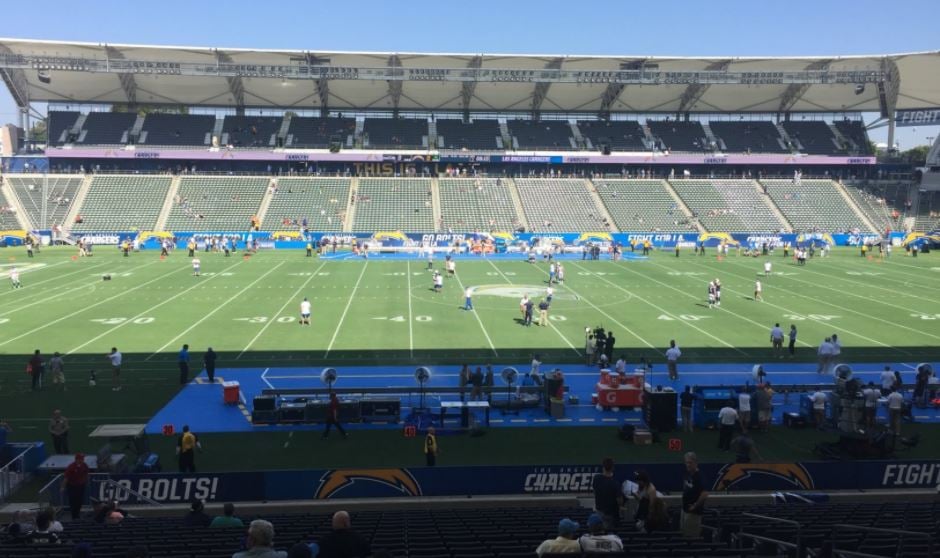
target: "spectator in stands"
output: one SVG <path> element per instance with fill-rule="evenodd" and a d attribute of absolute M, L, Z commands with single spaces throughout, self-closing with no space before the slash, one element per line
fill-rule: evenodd
<path fill-rule="evenodd" d="M 193 500 L 191 503 L 191 510 L 183 517 L 183 524 L 188 527 L 207 527 L 212 523 L 212 519 L 204 512 L 204 503 L 200 500 Z"/>
<path fill-rule="evenodd" d="M 621 538 L 615 534 L 607 534 L 602 516 L 596 513 L 589 515 L 587 522 L 589 533 L 582 535 L 578 541 L 582 552 L 589 553 L 602 553 L 623 552 L 623 544 Z"/>
<path fill-rule="evenodd" d="M 689 452 L 684 455 L 685 471 L 683 482 L 682 507 L 680 519 L 680 529 L 684 537 L 693 538 L 699 537 L 701 533 L 701 524 L 708 492 L 705 491 L 701 473 L 698 468 L 697 455 L 693 452 Z"/>
<path fill-rule="evenodd" d="M 351 521 L 348 511 L 338 511 L 332 517 L 332 531 L 319 540 L 320 551 L 319 558 L 355 558 L 368 556 L 372 553 L 370 543 L 361 535 L 351 528 Z"/>
<path fill-rule="evenodd" d="M 223 507 L 223 515 L 214 517 L 209 525 L 212 528 L 230 528 L 234 527 L 238 528 L 242 528 L 244 525 L 242 520 L 234 515 L 234 505 L 231 503 L 225 503 Z"/>
<path fill-rule="evenodd" d="M 63 474 L 64 481 L 62 490 L 67 493 L 71 516 L 73 520 L 79 519 L 81 509 L 84 499 L 85 490 L 88 483 L 90 471 L 84 459 L 84 454 L 78 452 L 74 458 L 73 462 L 67 466 Z"/>
<path fill-rule="evenodd" d="M 619 519 L 619 511 L 622 504 L 622 496 L 619 483 L 614 479 L 614 462 L 612 458 L 606 456 L 602 462 L 602 472 L 595 475 L 592 482 L 592 487 L 594 495 L 594 510 L 601 514 L 604 520 L 606 528 L 613 530 L 617 526 Z"/>
<path fill-rule="evenodd" d="M 283 551 L 277 551 L 272 546 L 275 533 L 273 525 L 269 522 L 264 520 L 253 520 L 249 527 L 246 543 L 247 549 L 244 551 L 234 553 L 232 558 L 287 558 L 287 553 Z"/>
<path fill-rule="evenodd" d="M 36 528 L 26 536 L 25 542 L 28 544 L 40 544 L 44 545 L 51 544 L 60 544 L 60 540 L 57 534 L 50 529 L 52 517 L 46 513 L 40 513 L 36 518 Z"/>
<path fill-rule="evenodd" d="M 39 516 L 47 516 L 49 523 L 49 531 L 55 533 L 62 533 L 64 530 L 62 523 L 55 519 L 55 509 L 50 506 L 41 510 L 37 515 L 37 524 L 39 520 Z"/>
<path fill-rule="evenodd" d="M 577 532 L 580 527 L 578 523 L 568 518 L 564 518 L 559 522 L 558 529 L 559 534 L 557 538 L 544 540 L 537 548 L 535 552 L 540 557 L 544 554 L 560 554 L 564 553 L 579 554 L 582 552 L 581 547 L 577 538 Z"/>

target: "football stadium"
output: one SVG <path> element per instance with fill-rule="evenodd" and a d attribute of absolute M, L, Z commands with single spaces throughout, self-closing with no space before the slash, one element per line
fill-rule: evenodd
<path fill-rule="evenodd" d="M 940 137 L 919 163 L 890 157 L 899 130 L 940 125 L 940 52 L 804 57 L 695 57 L 323 51 L 91 43 L 0 38 L 0 75 L 20 119 L 0 129 L 0 286 L 0 555 L 11 557 L 380 556 L 442 558 L 555 556 L 940 556 L 940 259 Z M 887 155 L 869 136 L 888 130 Z"/>

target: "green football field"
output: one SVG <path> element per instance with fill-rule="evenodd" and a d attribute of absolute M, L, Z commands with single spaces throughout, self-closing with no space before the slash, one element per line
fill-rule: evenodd
<path fill-rule="evenodd" d="M 862 259 L 855 250 L 844 249 L 799 268 L 778 252 L 774 258 L 695 256 L 691 253 L 656 252 L 645 261 L 565 260 L 566 282 L 556 288 L 549 327 L 524 327 L 520 323 L 519 298 L 523 292 L 539 300 L 546 287 L 548 264 L 509 259 L 457 261 L 457 278 L 446 278 L 443 293 L 433 293 L 425 259 L 324 260 L 305 257 L 302 251 L 268 251 L 249 257 L 201 253 L 202 277 L 193 277 L 189 259 L 179 250 L 162 261 L 153 250 L 125 257 L 102 245 L 91 258 L 76 259 L 72 248 L 45 249 L 32 260 L 19 248 L 4 249 L 3 269 L 20 268 L 23 288 L 14 290 L 5 277 L 0 294 L 0 417 L 11 421 L 14 440 L 46 439 L 44 422 L 53 408 L 62 408 L 73 421 L 73 449 L 94 450 L 81 433 L 103 423 L 145 422 L 178 392 L 176 352 L 187 342 L 197 363 L 208 345 L 219 352 L 219 367 L 482 363 L 506 364 L 526 362 L 537 351 L 547 363 L 582 361 L 586 327 L 603 326 L 617 336 L 617 351 L 635 363 L 642 355 L 659 362 L 670 339 L 678 340 L 685 362 L 761 362 L 770 359 L 769 329 L 776 322 L 799 327 L 798 360 L 812 360 L 821 338 L 838 332 L 846 361 L 922 362 L 940 360 L 940 262 L 932 253 L 914 259 L 897 250 L 888 261 Z M 203 466 L 220 470 L 341 465 L 419 465 L 420 441 L 408 446 L 395 431 L 356 432 L 367 444 L 337 445 L 329 452 L 309 452 L 316 433 L 208 434 Z M 596 428 L 525 429 L 527 440 L 547 439 L 539 451 L 516 452 L 514 429 L 500 430 L 460 448 L 445 448 L 458 464 L 594 462 L 596 456 L 584 449 L 611 436 L 609 430 Z M 24 367 L 34 349 L 64 354 L 70 386 L 65 393 L 48 388 L 32 394 Z M 781 431 L 762 441 L 770 457 L 808 459 L 819 433 Z M 118 398 L 111 391 L 106 355 L 112 346 L 124 352 L 125 389 Z M 713 277 L 722 280 L 722 308 L 708 309 L 705 286 Z M 298 326 L 300 301 L 307 296 L 313 303 L 312 327 Z M 155 437 L 153 446 L 169 459 L 172 440 Z M 474 287 L 474 312 L 462 311 L 466 287 Z M 764 283 L 764 302 L 751 300 L 756 278 Z M 102 381 L 96 389 L 87 387 L 88 372 L 97 369 Z M 917 456 L 933 455 L 938 448 L 922 443 Z M 644 450 L 645 460 L 673 458 Z M 763 263 L 770 258 L 773 274 L 763 277 Z M 560 450 L 559 436 L 573 441 Z M 247 438 L 257 452 L 245 452 Z"/>
<path fill-rule="evenodd" d="M 25 356 L 35 350 L 64 353 L 71 369 L 106 368 L 106 354 L 113 345 L 123 352 L 127 370 L 164 369 L 185 342 L 197 353 L 211 345 L 220 355 L 219 367 L 319 363 L 434 363 L 484 359 L 505 362 L 524 360 L 535 350 L 549 361 L 581 359 L 585 327 L 602 326 L 616 334 L 618 347 L 634 362 L 642 355 L 658 359 L 671 338 L 677 340 L 686 361 L 758 361 L 769 356 L 768 331 L 775 322 L 798 326 L 801 358 L 810 358 L 822 338 L 837 331 L 847 360 L 913 361 L 936 357 L 940 333 L 940 262 L 928 255 L 915 259 L 895 253 L 889 261 L 863 259 L 847 249 L 799 267 L 777 254 L 774 258 L 695 256 L 686 251 L 679 259 L 670 252 L 654 253 L 648 261 L 564 260 L 567 281 L 556 289 L 548 327 L 522 327 L 518 298 L 526 292 L 538 303 L 547 287 L 547 263 L 530 264 L 514 259 L 457 261 L 457 278 L 446 278 L 443 293 L 433 293 L 425 259 L 324 261 L 293 251 L 264 252 L 249 258 L 201 252 L 202 277 L 194 277 L 186 252 L 178 251 L 162 261 L 155 252 L 134 253 L 128 258 L 101 246 L 91 258 L 75 259 L 72 249 L 46 249 L 33 260 L 17 249 L 7 249 L 4 268 L 19 267 L 24 288 L 13 290 L 7 280 L 0 295 L 0 353 L 6 361 L 3 381 L 24 380 Z M 706 282 L 719 277 L 724 301 L 720 310 L 706 307 Z M 312 327 L 299 327 L 299 304 L 305 296 L 313 302 Z M 473 286 L 475 312 L 463 312 L 463 291 Z M 755 278 L 764 282 L 764 302 L 752 301 Z M 774 263 L 771 276 L 763 276 L 764 260 Z"/>

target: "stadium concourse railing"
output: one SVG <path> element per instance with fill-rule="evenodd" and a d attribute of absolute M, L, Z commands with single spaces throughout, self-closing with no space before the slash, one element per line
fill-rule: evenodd
<path fill-rule="evenodd" d="M 873 555 L 857 551 L 849 550 L 839 550 L 837 546 L 840 539 L 838 535 L 840 531 L 849 531 L 869 533 L 876 533 L 896 535 L 897 539 L 895 556 L 900 557 L 905 556 L 904 544 L 905 538 L 910 539 L 923 539 L 927 546 L 927 556 L 934 556 L 934 543 L 933 538 L 929 533 L 910 531 L 898 529 L 890 529 L 848 524 L 837 524 L 833 526 L 832 539 L 832 551 L 833 555 L 864 557 Z"/>
<path fill-rule="evenodd" d="M 732 542 L 738 547 L 744 539 L 751 540 L 756 542 L 773 544 L 777 546 L 778 552 L 782 549 L 786 551 L 788 556 L 792 556 L 797 558 L 801 558 L 805 552 L 802 546 L 802 527 L 799 522 L 792 520 L 757 514 L 749 513 L 743 513 L 742 516 L 772 523 L 778 523 L 796 527 L 796 542 L 786 541 L 752 533 L 745 532 L 743 525 L 738 532 L 732 535 Z"/>
<path fill-rule="evenodd" d="M 15 444 L 11 447 L 19 447 L 26 446 L 25 449 L 13 457 L 10 461 L 0 468 L 0 504 L 5 503 L 10 496 L 24 483 L 32 476 L 28 471 L 28 465 L 27 461 L 33 459 L 33 453 L 43 451 L 43 443 L 35 443 L 33 444 Z"/>

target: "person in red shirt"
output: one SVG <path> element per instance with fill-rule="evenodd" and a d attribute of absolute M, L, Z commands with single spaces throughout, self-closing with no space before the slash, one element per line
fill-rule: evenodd
<path fill-rule="evenodd" d="M 326 429 L 322 437 L 327 438 L 332 427 L 335 426 L 345 439 L 348 437 L 347 433 L 339 421 L 339 409 L 340 405 L 336 394 L 331 392 L 329 396 L 329 401 L 326 422 Z"/>
<path fill-rule="evenodd" d="M 67 492 L 72 520 L 76 520 L 80 518 L 80 512 L 83 504 L 85 492 L 88 483 L 90 471 L 86 463 L 82 453 L 77 453 L 72 463 L 68 465 L 63 474 L 64 478 L 63 490 Z"/>

